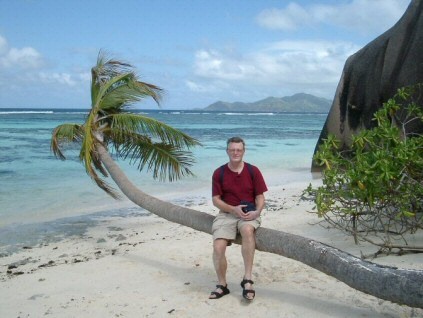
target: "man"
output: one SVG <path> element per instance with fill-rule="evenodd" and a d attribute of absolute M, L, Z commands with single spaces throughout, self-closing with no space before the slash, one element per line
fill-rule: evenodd
<path fill-rule="evenodd" d="M 220 210 L 213 223 L 213 260 L 218 280 L 216 288 L 210 295 L 209 299 L 217 299 L 230 293 L 226 280 L 227 262 L 225 254 L 227 248 L 236 237 L 239 232 L 243 241 L 241 249 L 245 270 L 243 279 L 241 283 L 244 298 L 251 301 L 256 296 L 253 288 L 252 271 L 255 249 L 255 232 L 261 223 L 260 215 L 265 203 L 264 192 L 268 191 L 262 175 L 258 168 L 243 161 L 243 157 L 245 153 L 245 144 L 242 138 L 233 137 L 227 140 L 227 154 L 230 162 L 214 171 L 212 179 L 212 202 Z"/>

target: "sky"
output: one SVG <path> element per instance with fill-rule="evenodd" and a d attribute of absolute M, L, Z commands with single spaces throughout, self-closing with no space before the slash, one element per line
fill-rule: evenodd
<path fill-rule="evenodd" d="M 401 18 L 411 0 L 299 0 L 295 1 L 269 0 L 127 0 L 116 1 L 102 0 L 0 0 L 0 108 L 90 108 L 90 70 L 95 64 L 100 50 L 106 52 L 107 56 L 130 63 L 141 80 L 161 87 L 164 91 L 161 105 L 162 109 L 188 109 L 203 108 L 217 101 L 234 102 L 254 102 L 271 96 L 276 97 L 290 96 L 302 92 L 332 100 L 347 58 L 393 26 Z M 135 106 L 140 109 L 153 109 L 158 107 L 152 100 L 144 100 Z"/>

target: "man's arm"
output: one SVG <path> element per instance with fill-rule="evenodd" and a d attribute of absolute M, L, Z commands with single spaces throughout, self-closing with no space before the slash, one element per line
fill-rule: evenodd
<path fill-rule="evenodd" d="M 259 215 L 257 216 L 260 216 L 261 212 L 265 206 L 265 199 L 264 194 L 258 194 L 255 199 L 256 211 L 258 211 Z"/>
<path fill-rule="evenodd" d="M 247 213 L 243 212 L 242 209 L 243 205 L 233 206 L 226 203 L 221 199 L 220 195 L 213 196 L 212 199 L 213 205 L 217 207 L 220 210 L 227 213 L 233 214 L 233 215 L 245 220 L 253 220 L 260 217 L 261 212 L 265 205 L 265 198 L 263 194 L 261 194 L 256 196 L 255 202 L 256 206 L 256 211 L 251 211 Z"/>
<path fill-rule="evenodd" d="M 242 205 L 234 206 L 228 204 L 222 200 L 220 195 L 217 195 L 212 197 L 212 201 L 214 206 L 218 208 L 220 210 L 224 212 L 232 214 L 238 217 L 242 218 L 245 214 L 242 210 Z"/>
<path fill-rule="evenodd" d="M 254 220 L 260 217 L 261 212 L 263 209 L 265 205 L 265 198 L 263 194 L 259 194 L 261 195 L 257 195 L 255 199 L 256 209 L 255 211 L 251 211 L 248 213 L 243 214 L 243 216 L 241 216 L 241 218 L 248 221 L 249 220 Z"/>

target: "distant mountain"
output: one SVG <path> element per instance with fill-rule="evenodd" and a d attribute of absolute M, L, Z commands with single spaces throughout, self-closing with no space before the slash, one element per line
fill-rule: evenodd
<path fill-rule="evenodd" d="M 204 110 L 215 111 L 242 111 L 287 112 L 316 112 L 325 113 L 329 112 L 332 102 L 332 101 L 325 98 L 317 97 L 313 95 L 303 93 L 299 93 L 294 95 L 279 98 L 275 97 L 269 97 L 252 103 L 234 102 L 232 103 L 220 101 L 214 103 L 204 108 Z"/>

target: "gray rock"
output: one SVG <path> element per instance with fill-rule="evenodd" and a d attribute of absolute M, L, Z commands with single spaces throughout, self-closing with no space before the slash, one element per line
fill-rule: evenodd
<path fill-rule="evenodd" d="M 331 108 L 316 146 L 315 152 L 329 133 L 336 134 L 346 148 L 350 143 L 352 134 L 356 133 L 361 129 L 372 128 L 376 124 L 372 120 L 374 113 L 390 98 L 394 96 L 399 88 L 423 82 L 423 0 L 412 0 L 404 15 L 394 26 L 347 59 Z M 423 127 L 420 123 L 407 127 L 408 131 L 419 133 L 423 132 Z M 423 94 L 416 94 L 416 101 L 419 105 L 423 105 Z M 320 170 L 313 161 L 312 170 Z"/>

